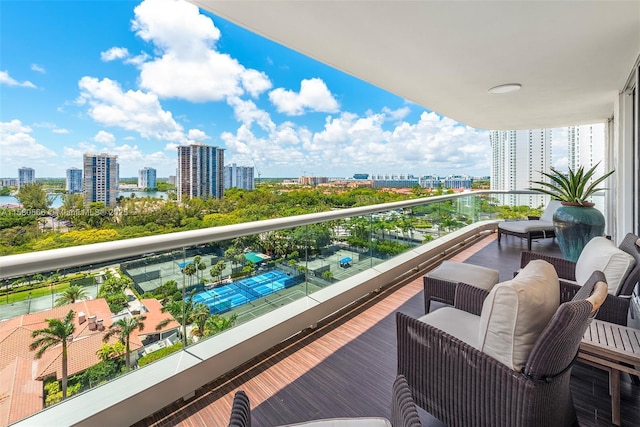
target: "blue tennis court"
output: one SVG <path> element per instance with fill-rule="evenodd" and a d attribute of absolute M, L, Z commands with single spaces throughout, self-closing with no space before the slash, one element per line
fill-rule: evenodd
<path fill-rule="evenodd" d="M 277 270 L 274 270 L 255 276 L 239 280 L 227 285 L 204 291 L 194 295 L 193 302 L 197 303 L 201 302 L 205 304 L 209 307 L 211 314 L 219 314 L 236 308 L 249 302 L 290 287 L 302 282 L 303 278 L 293 278 L 282 272 Z"/>

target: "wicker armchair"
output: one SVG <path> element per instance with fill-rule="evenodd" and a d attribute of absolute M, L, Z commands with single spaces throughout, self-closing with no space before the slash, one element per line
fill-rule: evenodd
<path fill-rule="evenodd" d="M 631 297 L 634 288 L 640 280 L 640 248 L 638 245 L 639 237 L 632 233 L 628 233 L 618 247 L 635 258 L 635 265 L 622 282 L 620 287 L 615 295 L 609 294 L 602 307 L 599 311 L 596 317 L 601 320 L 626 326 L 628 321 L 628 315 Z M 570 301 L 580 289 L 580 286 L 575 283 L 576 279 L 576 262 L 565 260 L 561 258 L 546 255 L 527 251 L 522 251 L 520 267 L 526 266 L 531 260 L 540 259 L 544 260 L 552 264 L 555 268 L 560 279 L 561 291 L 561 302 Z"/>
<path fill-rule="evenodd" d="M 401 313 L 396 314 L 397 328 L 398 374 L 405 376 L 417 404 L 449 426 L 565 426 L 577 423 L 569 384 L 572 364 L 577 354 L 580 342 L 593 313 L 606 297 L 606 283 L 600 283 L 605 278 L 602 273 L 596 271 L 572 301 L 561 304 L 546 327 L 538 337 L 522 371 L 517 371 L 468 344 L 424 322 Z M 455 308 L 479 311 L 487 292 L 464 284 L 458 284 L 456 295 Z"/>
<path fill-rule="evenodd" d="M 391 427 L 421 427 L 420 419 L 408 385 L 404 376 L 398 375 L 394 381 L 392 391 L 391 418 Z M 250 400 L 244 391 L 240 390 L 235 394 L 230 418 L 229 427 L 251 427 Z M 342 419 L 318 420 L 294 424 L 296 426 L 366 426 L 372 426 L 382 424 L 390 425 L 387 420 L 380 418 L 375 419 L 371 418 L 340 418 Z"/>
<path fill-rule="evenodd" d="M 229 427 L 251 427 L 251 414 L 250 401 L 244 390 L 240 390 L 235 393 L 230 418 Z"/>

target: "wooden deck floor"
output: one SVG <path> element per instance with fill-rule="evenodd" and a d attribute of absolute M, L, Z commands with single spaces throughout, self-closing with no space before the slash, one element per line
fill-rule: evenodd
<path fill-rule="evenodd" d="M 320 418 L 366 416 L 390 417 L 391 386 L 396 370 L 395 325 L 394 312 L 401 311 L 414 316 L 422 315 L 424 311 L 421 278 L 404 286 L 384 291 L 360 306 L 302 336 L 295 337 L 280 344 L 250 363 L 198 390 L 194 398 L 186 402 L 178 401 L 135 425 L 140 426 L 227 426 L 233 394 L 239 389 L 245 390 L 251 399 L 253 422 L 255 426 L 271 426 Z M 573 369 L 572 384 L 575 404 L 581 426 L 610 426 L 611 412 L 606 373 L 593 368 L 577 365 Z M 494 234 L 453 259 L 494 267 L 500 265 L 501 281 L 511 278 L 519 262 L 519 252 L 527 246 L 518 239 L 509 236 L 498 246 Z M 640 387 L 632 384 L 625 374 L 622 384 L 622 426 L 640 425 Z M 557 248 L 551 239 L 547 239 L 533 244 L 533 250 L 549 253 L 558 253 Z M 441 422 L 421 411 L 423 426 L 441 426 Z"/>

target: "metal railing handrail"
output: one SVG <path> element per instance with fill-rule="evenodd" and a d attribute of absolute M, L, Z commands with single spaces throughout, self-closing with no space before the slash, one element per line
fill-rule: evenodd
<path fill-rule="evenodd" d="M 517 194 L 541 194 L 533 191 L 516 191 L 480 190 L 467 192 L 387 203 L 279 218 L 215 227 L 169 233 L 143 237 L 63 248 L 0 257 L 0 279 L 4 279 L 72 267 L 90 265 L 142 255 L 147 253 L 168 251 L 176 248 L 189 247 L 210 242 L 221 241 L 249 235 L 364 215 L 434 203 L 471 196 L 498 194 L 506 195 Z"/>

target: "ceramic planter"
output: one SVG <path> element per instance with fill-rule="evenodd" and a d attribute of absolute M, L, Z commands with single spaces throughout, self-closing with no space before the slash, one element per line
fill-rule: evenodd
<path fill-rule="evenodd" d="M 561 206 L 557 208 L 553 216 L 556 237 L 562 254 L 565 259 L 576 262 L 584 247 L 593 237 L 604 235 L 605 219 L 602 213 L 593 207 L 565 204 L 564 201 Z"/>

